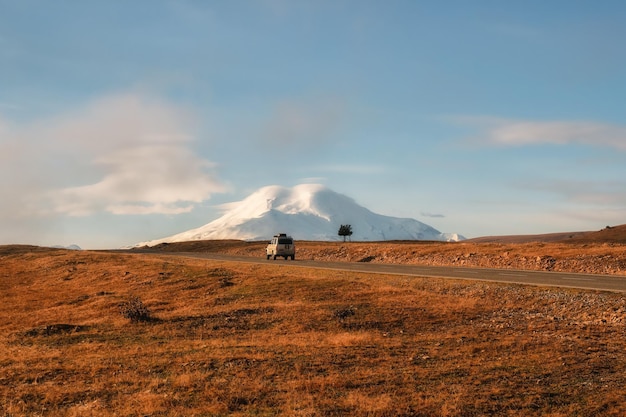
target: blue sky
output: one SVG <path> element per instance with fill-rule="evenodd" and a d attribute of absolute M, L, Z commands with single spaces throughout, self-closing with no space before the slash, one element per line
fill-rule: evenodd
<path fill-rule="evenodd" d="M 380 214 L 418 219 L 444 232 L 475 236 L 602 229 L 606 225 L 626 224 L 626 48 L 626 3 L 619 1 L 356 1 L 256 0 L 210 1 L 122 0 L 90 1 L 0 0 L 0 244 L 23 243 L 46 245 L 75 243 L 86 248 L 116 247 L 162 237 L 203 225 L 220 216 L 220 204 L 240 200 L 261 186 L 322 183 Z"/>

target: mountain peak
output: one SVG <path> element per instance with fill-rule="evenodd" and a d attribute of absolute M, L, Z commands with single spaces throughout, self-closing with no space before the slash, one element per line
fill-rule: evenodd
<path fill-rule="evenodd" d="M 413 219 L 391 217 L 374 213 L 359 205 L 351 198 L 336 192 L 321 184 L 301 184 L 291 188 L 275 185 L 262 187 L 241 201 L 222 205 L 226 212 L 222 217 L 199 228 L 161 239 L 138 244 L 138 246 L 181 241 L 223 239 L 268 240 L 279 231 L 287 232 L 297 239 L 304 240 L 336 240 L 340 238 L 337 233 L 340 225 L 350 224 L 354 233 L 351 239 L 359 241 L 402 240 L 437 240 L 441 241 L 462 240 L 462 237 L 455 234 L 443 234 L 430 226 Z"/>

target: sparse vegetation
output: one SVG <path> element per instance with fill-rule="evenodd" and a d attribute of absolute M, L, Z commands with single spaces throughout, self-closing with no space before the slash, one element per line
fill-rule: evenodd
<path fill-rule="evenodd" d="M 54 250 L 16 251 L 0 248 L 0 415 L 97 416 L 245 416 L 249 415 L 330 416 L 548 416 L 625 415 L 623 398 L 626 381 L 626 300 L 623 294 L 381 275 L 303 269 L 284 264 L 260 265 L 168 257 Z M 139 293 L 143 304 L 158 321 L 130 325 L 118 307 Z"/>
<path fill-rule="evenodd" d="M 143 303 L 139 297 L 133 296 L 128 301 L 124 302 L 120 305 L 120 312 L 122 316 L 128 319 L 132 322 L 146 322 L 153 321 L 150 311 Z"/>

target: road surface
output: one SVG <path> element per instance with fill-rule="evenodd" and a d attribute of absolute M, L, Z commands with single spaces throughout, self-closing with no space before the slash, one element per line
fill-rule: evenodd
<path fill-rule="evenodd" d="M 407 276 L 461 279 L 543 286 L 563 287 L 616 292 L 626 292 L 626 276 L 607 275 L 521 270 L 510 270 L 445 266 L 424 266 L 400 264 L 384 264 L 345 262 L 327 262 L 307 260 L 267 260 L 263 258 L 257 258 L 211 253 L 189 253 L 185 252 L 173 253 L 161 253 L 149 251 L 138 251 L 142 253 L 175 256 L 179 256 L 226 261 L 274 265 L 278 267 L 287 266 L 380 274 L 387 274 Z"/>

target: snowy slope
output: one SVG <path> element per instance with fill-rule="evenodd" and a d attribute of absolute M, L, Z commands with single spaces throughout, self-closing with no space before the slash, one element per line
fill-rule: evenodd
<path fill-rule="evenodd" d="M 228 204 L 223 216 L 201 227 L 161 239 L 140 243 L 136 246 L 151 245 L 167 242 L 177 242 L 197 240 L 232 239 L 250 240 L 268 240 L 275 234 L 281 232 L 288 233 L 298 240 L 322 240 L 329 241 L 342 239 L 337 233 L 341 224 L 351 224 L 353 232 L 351 240 L 358 241 L 404 240 L 425 240 L 454 241 L 465 239 L 457 234 L 444 234 L 425 224 L 411 218 L 395 218 L 374 213 L 356 203 L 353 199 L 335 192 L 324 186 L 315 184 L 304 184 L 289 188 L 274 185 L 261 188 L 242 201 Z"/>
<path fill-rule="evenodd" d="M 51 248 L 60 249 L 77 250 L 81 250 L 83 249 L 79 246 L 75 244 L 72 244 L 68 246 L 58 245 L 51 246 Z"/>

